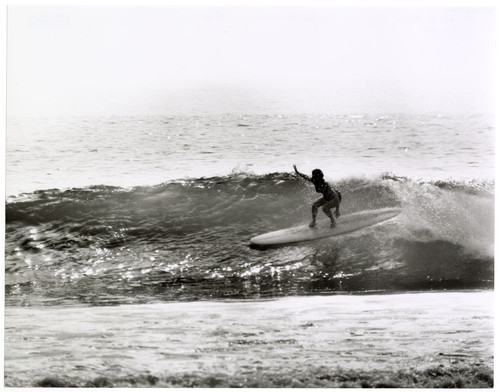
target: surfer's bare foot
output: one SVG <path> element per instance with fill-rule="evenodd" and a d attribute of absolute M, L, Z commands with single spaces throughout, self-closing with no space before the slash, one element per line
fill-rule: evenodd
<path fill-rule="evenodd" d="M 330 227 L 331 229 L 332 227 L 332 229 L 336 227 L 336 222 L 332 221 Z"/>
<path fill-rule="evenodd" d="M 313 223 L 312 221 L 309 225 L 310 228 L 315 228 L 316 224 L 317 223 L 313 221 Z"/>

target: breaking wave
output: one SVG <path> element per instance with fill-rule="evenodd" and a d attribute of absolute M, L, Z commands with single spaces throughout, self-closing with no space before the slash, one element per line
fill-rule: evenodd
<path fill-rule="evenodd" d="M 149 187 L 121 188 L 102 185 L 68 190 L 51 189 L 43 190 L 9 199 L 6 206 L 6 304 L 107 304 L 224 298 L 248 298 L 329 293 L 493 288 L 494 186 L 493 182 L 459 181 L 418 181 L 386 173 L 375 177 L 350 177 L 334 184 L 343 194 L 341 214 L 388 207 L 400 207 L 404 211 L 395 219 L 348 235 L 266 250 L 256 250 L 249 247 L 249 238 L 261 233 L 306 223 L 310 218 L 310 205 L 318 197 L 312 185 L 290 174 L 276 173 L 261 176 L 239 173 L 230 176 L 180 180 Z"/>

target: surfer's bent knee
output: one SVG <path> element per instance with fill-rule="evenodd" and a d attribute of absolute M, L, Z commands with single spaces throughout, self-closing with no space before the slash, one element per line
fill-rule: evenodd
<path fill-rule="evenodd" d="M 323 205 L 323 210 L 329 209 L 328 210 L 339 207 L 340 202 L 339 204 L 336 200 L 331 200 L 327 202 Z"/>
<path fill-rule="evenodd" d="M 321 206 L 325 205 L 326 201 L 322 198 L 313 203 L 312 208 L 313 211 L 317 211 Z"/>

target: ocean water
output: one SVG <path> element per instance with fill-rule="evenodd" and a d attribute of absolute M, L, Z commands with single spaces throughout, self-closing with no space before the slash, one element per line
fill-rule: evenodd
<path fill-rule="evenodd" d="M 408 115 L 209 115 L 189 116 L 35 118 L 9 119 L 6 149 L 6 304 L 11 305 L 97 305 L 222 298 L 259 298 L 320 293 L 381 292 L 451 289 L 493 288 L 494 200 L 494 130 L 491 119 L 480 116 Z M 293 174 L 293 163 L 305 174 L 318 166 L 343 195 L 341 214 L 386 207 L 401 207 L 404 213 L 391 221 L 349 235 L 263 251 L 249 248 L 249 239 L 256 234 L 309 222 L 311 205 L 319 196 L 311 185 Z M 320 210 L 319 219 L 327 219 Z"/>
<path fill-rule="evenodd" d="M 429 379 L 447 388 L 456 377 L 456 386 L 485 387 L 493 385 L 493 371 L 482 373 L 484 366 L 493 366 L 494 342 L 493 292 L 489 291 L 463 292 L 449 292 L 381 295 L 300 296 L 258 301 L 195 301 L 113 306 L 47 307 L 6 307 L 5 340 L 5 385 L 12 387 L 39 386 L 94 387 L 275 387 L 338 387 L 348 385 L 355 387 L 379 384 L 383 379 L 385 388 L 393 378 L 396 384 L 401 373 L 420 383 L 411 387 L 429 387 Z M 471 376 L 463 368 L 475 370 Z"/>

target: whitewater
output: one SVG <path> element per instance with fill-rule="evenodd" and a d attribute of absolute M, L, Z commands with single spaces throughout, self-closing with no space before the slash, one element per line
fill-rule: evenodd
<path fill-rule="evenodd" d="M 295 352 L 305 329 L 319 324 L 313 309 L 336 309 L 329 298 L 359 295 L 379 303 L 378 294 L 393 294 L 400 305 L 413 298 L 414 293 L 457 292 L 458 297 L 435 298 L 444 308 L 471 291 L 490 294 L 494 286 L 494 121 L 484 116 L 431 114 L 273 115 L 197 115 L 29 118 L 8 118 L 6 145 L 6 188 L 5 263 L 6 347 L 16 353 L 6 357 L 6 381 L 10 386 L 27 386 L 47 375 L 66 374 L 73 384 L 84 385 L 97 374 L 116 379 L 126 374 L 141 378 L 145 374 L 127 359 L 111 361 L 120 369 L 110 367 L 109 361 L 92 361 L 92 351 L 51 354 L 43 347 L 34 351 L 35 357 L 27 362 L 19 359 L 43 338 L 50 319 L 59 319 L 67 310 L 73 316 L 67 327 L 92 319 L 91 328 L 76 336 L 59 331 L 60 343 L 87 338 L 92 347 L 107 347 L 106 359 L 112 357 L 122 323 L 131 342 L 141 334 L 125 321 L 130 316 L 138 323 L 140 311 L 149 320 L 186 304 L 185 313 L 175 315 L 172 323 L 202 323 L 205 303 L 211 310 L 207 316 L 213 328 L 202 338 L 189 331 L 194 347 L 182 361 L 203 350 L 207 335 L 219 344 L 230 335 L 237 346 L 258 350 L 240 361 L 249 361 L 274 347 L 285 353 Z M 310 222 L 310 205 L 320 197 L 311 185 L 292 173 L 294 163 L 303 174 L 320 167 L 328 181 L 342 192 L 341 215 L 379 208 L 402 208 L 402 213 L 390 221 L 343 236 L 265 250 L 250 248 L 249 239 L 258 234 Z M 260 336 L 251 318 L 245 318 L 245 332 L 222 322 L 230 315 L 210 301 L 243 301 L 241 307 L 265 314 L 275 305 L 297 322 L 297 330 L 276 338 L 270 325 Z M 369 304 L 339 298 L 343 306 L 370 312 Z M 25 326 L 29 341 L 22 341 L 19 327 L 34 316 L 40 329 Z M 489 355 L 488 338 L 482 339 L 482 353 L 463 351 L 482 360 Z M 340 328 L 357 336 L 346 315 Z M 426 297 L 418 312 L 435 312 L 426 306 L 434 301 Z M 473 316 L 489 321 L 488 307 Z M 169 342 L 174 357 L 175 346 L 189 335 Z M 102 342 L 96 326 L 101 324 L 107 340 Z M 297 361 L 281 365 L 281 369 L 299 366 Z M 295 319 L 294 302 L 304 316 Z M 233 351 L 234 344 L 223 348 L 219 355 Z M 59 364 L 35 362 L 50 357 Z M 105 320 L 106 306 L 114 316 Z M 141 364 L 152 371 L 154 362 Z M 200 365 L 197 371 L 214 374 Z M 318 219 L 327 219 L 320 210 Z M 157 340 L 153 345 L 165 349 Z"/>

